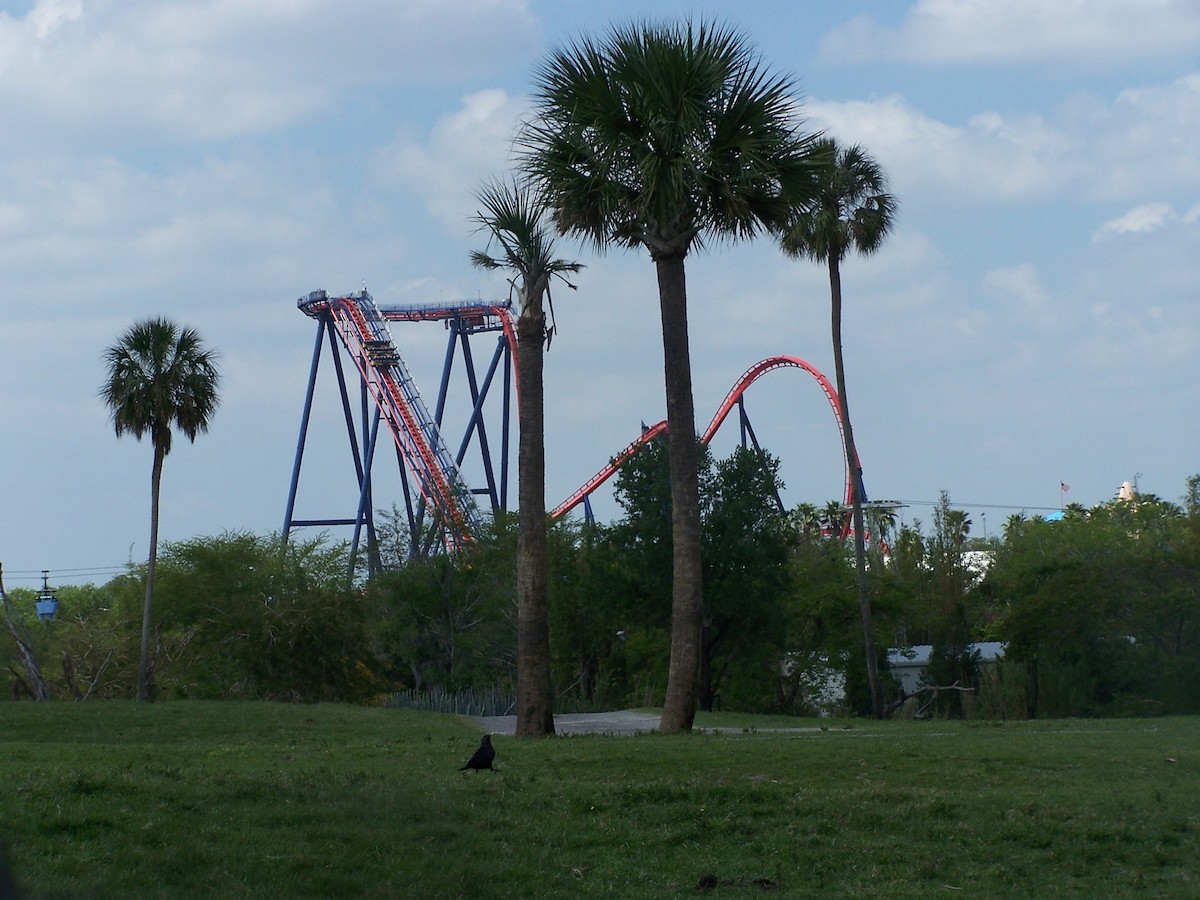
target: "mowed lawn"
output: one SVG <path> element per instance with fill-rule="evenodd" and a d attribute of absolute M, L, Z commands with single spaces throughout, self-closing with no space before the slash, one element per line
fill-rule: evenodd
<path fill-rule="evenodd" d="M 332 705 L 89 702 L 85 704 L 0 703 L 0 844 L 28 897 L 613 897 L 732 896 L 1200 896 L 1200 718 L 983 723 L 701 718 L 700 725 L 737 724 L 736 733 L 625 737 L 584 736 L 531 740 L 496 737 L 498 772 L 458 772 L 480 738 L 470 721 L 436 714 Z"/>

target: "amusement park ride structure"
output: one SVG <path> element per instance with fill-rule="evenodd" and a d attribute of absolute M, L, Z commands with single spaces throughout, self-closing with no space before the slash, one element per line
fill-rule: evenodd
<path fill-rule="evenodd" d="M 507 510 L 511 413 L 516 355 L 515 319 L 507 304 L 481 301 L 397 306 L 378 305 L 366 289 L 338 297 L 318 289 L 299 299 L 298 308 L 318 323 L 282 534 L 285 543 L 293 529 L 304 526 L 353 526 L 352 559 L 367 531 L 368 573 L 378 568 L 371 476 L 381 439 L 394 445 L 402 489 L 408 535 L 413 552 L 428 552 L 437 545 L 452 553 L 470 546 L 484 525 L 477 498 L 486 495 L 492 514 Z M 357 507 L 353 516 L 300 519 L 294 514 L 321 359 L 327 347 L 332 358 L 358 489 Z M 700 438 L 708 444 L 736 406 L 742 446 L 760 447 L 744 406 L 745 391 L 761 376 L 780 368 L 798 368 L 816 379 L 834 414 L 845 460 L 845 437 L 836 390 L 822 372 L 796 356 L 774 356 L 750 366 L 730 390 Z M 391 335 L 389 322 L 442 322 L 449 335 L 437 399 L 431 413 Z M 592 520 L 590 498 L 639 448 L 666 432 L 666 421 L 651 425 L 549 514 L 556 519 L 583 504 L 585 518 Z M 471 408 L 457 451 L 451 454 L 444 432 L 452 369 L 461 356 Z M 500 448 L 494 455 L 483 412 L 500 374 Z M 469 488 L 461 469 L 470 446 L 477 446 L 483 469 L 483 487 Z M 471 347 L 472 336 L 497 335 L 489 363 L 480 378 Z M 357 376 L 357 415 L 343 356 L 349 359 Z M 845 466 L 845 505 L 852 503 L 852 477 L 862 477 Z"/>

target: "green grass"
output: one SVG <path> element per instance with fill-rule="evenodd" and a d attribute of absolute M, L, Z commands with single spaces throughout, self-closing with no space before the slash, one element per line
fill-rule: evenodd
<path fill-rule="evenodd" d="M 785 896 L 1200 896 L 1200 719 L 1169 719 L 1004 723 L 811 721 L 704 716 L 697 724 L 741 727 L 739 733 L 523 740 L 497 736 L 500 772 L 457 772 L 478 741 L 478 732 L 463 720 L 437 714 L 347 707 L 184 702 L 149 705 L 92 702 L 81 704 L 0 703 L 0 841 L 30 897 L 361 897 L 755 896 L 770 888 Z M 765 730 L 791 724 L 828 729 L 785 734 Z"/>

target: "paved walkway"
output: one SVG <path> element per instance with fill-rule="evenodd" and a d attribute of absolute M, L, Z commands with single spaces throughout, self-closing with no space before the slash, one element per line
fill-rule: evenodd
<path fill-rule="evenodd" d="M 658 726 L 660 715 L 653 713 L 627 710 L 588 714 L 565 714 L 555 715 L 555 726 L 557 734 L 566 735 L 591 734 L 629 735 L 654 731 Z M 486 717 L 475 717 L 474 721 L 490 734 L 515 735 L 516 716 L 490 716 Z"/>
<path fill-rule="evenodd" d="M 660 714 L 631 710 L 598 713 L 564 714 L 555 715 L 556 734 L 563 735 L 595 734 L 616 735 L 630 735 L 656 731 L 660 718 Z M 491 716 L 487 717 L 475 717 L 474 721 L 487 733 L 502 735 L 515 735 L 516 716 Z M 754 729 L 760 733 L 795 733 L 820 732 L 821 727 L 810 727 Z M 738 727 L 719 727 L 699 728 L 695 731 L 711 733 L 743 733 L 745 729 Z"/>

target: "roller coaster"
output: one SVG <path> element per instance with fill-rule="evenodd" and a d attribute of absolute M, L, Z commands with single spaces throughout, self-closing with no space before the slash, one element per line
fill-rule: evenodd
<path fill-rule="evenodd" d="M 293 529 L 305 526 L 353 526 L 352 557 L 356 557 L 365 530 L 369 549 L 376 546 L 371 476 L 382 432 L 395 448 L 409 539 L 414 552 L 429 552 L 437 546 L 453 554 L 472 545 L 485 521 L 476 497 L 487 496 L 493 514 L 507 509 L 511 411 L 516 360 L 515 318 L 508 304 L 479 301 L 414 305 L 378 305 L 366 289 L 336 297 L 320 289 L 298 299 L 297 308 L 318 323 L 282 533 L 285 543 Z M 319 367 L 327 348 L 332 361 L 359 492 L 353 517 L 296 518 L 296 499 L 315 397 Z M 834 414 L 845 460 L 845 433 L 835 388 L 819 370 L 796 356 L 773 356 L 750 366 L 731 388 L 700 438 L 708 444 L 736 407 L 743 446 L 759 446 L 743 402 L 745 391 L 765 374 L 784 367 L 800 369 L 816 380 Z M 391 335 L 390 323 L 441 322 L 449 335 L 437 397 L 430 411 Z M 590 498 L 638 449 L 667 431 L 666 421 L 648 427 L 549 514 L 556 519 L 583 505 L 585 518 L 592 520 Z M 472 409 L 455 453 L 446 442 L 446 411 L 453 368 L 461 358 Z M 500 393 L 500 448 L 494 454 L 483 411 L 489 396 Z M 483 486 L 469 488 L 461 469 L 470 446 L 477 447 L 483 470 Z M 489 363 L 482 370 L 477 366 L 471 340 L 488 334 L 496 336 Z M 861 468 L 845 468 L 845 504 L 852 502 L 852 477 L 861 478 Z M 348 358 L 357 376 L 357 413 L 344 359 Z M 378 567 L 378 559 L 368 559 L 368 572 Z"/>

